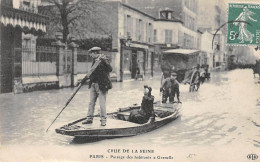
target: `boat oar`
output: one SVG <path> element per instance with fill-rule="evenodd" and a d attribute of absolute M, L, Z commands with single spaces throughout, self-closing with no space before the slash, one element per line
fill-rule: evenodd
<path fill-rule="evenodd" d="M 90 70 L 85 77 L 80 83 L 78 87 L 66 103 L 62 110 L 60 112 L 51 124 L 47 129 L 46 132 L 48 132 L 48 130 L 58 117 L 67 106 L 79 90 L 87 79 L 88 78 L 90 77 L 93 72 L 94 72 L 97 67 L 101 62 L 100 57 L 95 61 L 94 65 L 90 68 Z"/>
<path fill-rule="evenodd" d="M 76 90 L 75 91 L 66 103 L 65 105 L 56 117 L 51 124 L 47 129 L 46 132 L 48 132 L 48 130 L 56 120 L 63 111 L 68 105 L 71 101 L 82 86 L 83 82 L 80 82 L 80 83 Z"/>

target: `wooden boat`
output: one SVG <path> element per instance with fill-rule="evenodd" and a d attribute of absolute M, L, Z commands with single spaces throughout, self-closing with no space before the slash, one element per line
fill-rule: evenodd
<path fill-rule="evenodd" d="M 140 109 L 140 106 L 136 105 L 124 108 L 121 108 L 116 112 L 108 114 L 107 122 L 107 126 L 100 126 L 100 117 L 98 116 L 95 117 L 92 124 L 81 124 L 86 118 L 81 119 L 68 124 L 56 129 L 56 133 L 64 135 L 73 136 L 77 138 L 109 138 L 124 137 L 137 135 L 157 129 L 174 120 L 180 116 L 181 104 L 177 103 L 172 104 L 168 103 L 163 104 L 157 101 L 154 105 L 154 110 L 156 115 L 154 123 L 149 120 L 146 124 L 138 124 L 128 121 L 129 115 L 132 110 Z M 160 114 L 168 114 L 168 116 L 163 116 Z M 167 113 L 161 113 L 163 112 L 169 112 Z"/>

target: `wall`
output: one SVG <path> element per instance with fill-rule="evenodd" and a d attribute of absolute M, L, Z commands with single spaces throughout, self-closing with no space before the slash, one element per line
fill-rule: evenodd
<path fill-rule="evenodd" d="M 167 22 L 159 21 L 155 21 L 154 24 L 154 29 L 158 30 L 157 31 L 156 39 L 157 38 L 156 44 L 164 44 L 165 42 L 165 32 L 166 28 L 168 30 L 172 30 L 172 44 L 178 44 L 179 41 L 177 40 L 179 39 L 178 34 L 179 36 L 178 32 L 181 31 L 181 27 L 182 27 L 181 23 L 177 22 Z"/>
<path fill-rule="evenodd" d="M 198 49 L 198 43 L 197 45 L 199 35 L 197 31 L 194 31 L 185 27 L 186 26 L 182 26 L 182 28 L 180 28 L 180 33 L 182 33 L 182 35 L 187 34 L 189 36 L 193 37 L 193 42 L 192 40 L 193 44 L 192 47 L 183 45 L 182 47 L 185 48 L 189 48 Z M 183 39 L 185 38 L 184 36 Z"/>
<path fill-rule="evenodd" d="M 207 31 L 205 31 L 201 36 L 201 50 L 206 52 L 213 53 L 212 44 L 213 35 Z"/>
<path fill-rule="evenodd" d="M 198 0 L 199 4 L 198 7 L 199 11 L 198 9 L 198 15 L 197 26 L 201 28 L 208 28 L 209 30 L 213 30 L 214 22 L 215 11 L 214 4 L 216 4 L 212 1 L 204 0 Z"/>
<path fill-rule="evenodd" d="M 214 50 L 212 48 L 212 43 L 213 35 L 207 31 L 205 31 L 201 36 L 201 51 L 205 52 L 207 55 L 209 68 L 211 69 L 213 66 L 213 56 Z"/>
<path fill-rule="evenodd" d="M 146 25 L 147 23 L 151 23 L 153 27 L 153 23 L 154 21 L 152 18 L 142 14 L 137 11 L 130 8 L 121 4 L 120 3 L 119 16 L 119 37 L 122 38 L 127 38 L 125 29 L 126 30 L 125 26 L 127 26 L 127 24 L 125 22 L 125 16 L 127 15 L 131 16 L 132 20 L 132 26 L 133 32 L 131 36 L 132 40 L 135 41 L 139 41 L 145 43 L 147 42 L 147 30 Z M 140 21 L 138 20 L 141 19 L 143 24 L 143 30 L 142 38 L 143 39 L 139 40 L 136 35 L 138 29 L 137 28 L 136 21 Z M 152 38 L 152 35 L 151 36 Z"/>

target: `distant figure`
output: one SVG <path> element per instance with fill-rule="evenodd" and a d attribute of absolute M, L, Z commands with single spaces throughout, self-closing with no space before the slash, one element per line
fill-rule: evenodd
<path fill-rule="evenodd" d="M 139 80 L 139 79 L 143 80 L 143 75 L 141 75 L 140 68 L 139 64 L 140 65 L 139 61 L 137 61 L 137 62 L 136 69 L 136 73 L 135 80 Z"/>
<path fill-rule="evenodd" d="M 136 111 L 137 110 L 135 110 L 131 112 L 129 117 L 129 121 L 132 122 L 140 124 L 143 124 L 148 122 L 151 117 L 151 121 L 152 123 L 155 119 L 154 108 L 153 110 L 154 97 L 155 96 L 151 95 L 152 88 L 145 85 L 144 88 L 144 94 L 141 105 L 141 109 Z"/>
<path fill-rule="evenodd" d="M 112 88 L 112 84 L 109 77 L 109 72 L 111 72 L 112 68 L 107 57 L 104 55 L 100 53 L 101 48 L 97 47 L 94 47 L 89 50 L 91 53 L 90 55 L 93 59 L 92 67 L 98 60 L 101 60 L 101 63 L 99 65 L 89 78 L 90 80 L 89 84 L 90 92 L 90 97 L 89 108 L 86 121 L 85 120 L 82 124 L 93 124 L 94 110 L 97 98 L 99 97 L 100 108 L 101 114 L 100 112 L 101 122 L 101 126 L 105 126 L 106 124 L 106 115 L 107 117 L 106 110 L 106 98 L 108 91 L 108 90 Z"/>
<path fill-rule="evenodd" d="M 196 66 L 192 74 L 190 82 L 190 90 L 188 91 L 193 92 L 195 89 L 197 92 L 200 86 L 200 66 L 198 63 L 197 68 Z"/>
<path fill-rule="evenodd" d="M 255 79 L 255 74 L 257 74 L 257 62 L 256 64 L 252 66 L 253 74 Z"/>
<path fill-rule="evenodd" d="M 209 66 L 210 65 L 206 65 L 205 68 L 206 78 L 209 79 L 210 79 Z"/>
<path fill-rule="evenodd" d="M 200 77 L 201 84 L 202 82 L 203 84 L 206 79 L 209 80 L 210 78 L 210 73 L 208 71 L 209 66 L 208 65 L 204 65 L 202 73 Z"/>

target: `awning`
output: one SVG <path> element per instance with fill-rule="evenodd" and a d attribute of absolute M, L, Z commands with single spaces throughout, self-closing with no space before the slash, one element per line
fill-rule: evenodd
<path fill-rule="evenodd" d="M 1 6 L 2 14 L 0 18 L 0 22 L 5 26 L 10 25 L 14 27 L 18 26 L 24 29 L 39 31 L 46 32 L 47 17 L 42 15 L 25 11 L 9 7 L 5 6 Z"/>
<path fill-rule="evenodd" d="M 192 55 L 200 52 L 200 50 L 188 49 L 169 49 L 171 50 L 167 50 L 162 53 L 165 54 L 175 54 L 188 55 Z"/>

